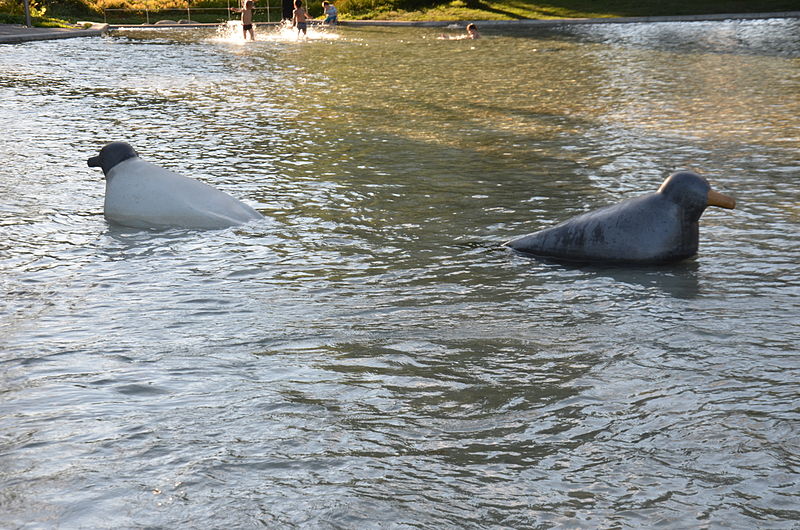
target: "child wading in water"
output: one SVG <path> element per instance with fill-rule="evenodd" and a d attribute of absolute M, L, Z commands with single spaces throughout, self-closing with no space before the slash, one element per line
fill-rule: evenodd
<path fill-rule="evenodd" d="M 231 11 L 243 14 L 241 18 L 244 41 L 245 39 L 246 41 L 248 32 L 249 32 L 251 40 L 255 40 L 254 37 L 253 22 L 254 2 L 251 0 L 247 0 L 243 8 L 239 9 L 235 8 L 231 8 Z"/>
<path fill-rule="evenodd" d="M 307 23 L 311 18 L 308 14 L 305 8 L 302 7 L 302 0 L 295 0 L 294 4 L 295 8 L 293 12 L 293 18 L 292 20 L 293 26 L 297 28 L 298 32 L 298 37 L 301 31 L 305 37 L 307 33 Z"/>
<path fill-rule="evenodd" d="M 324 22 L 326 24 L 332 24 L 336 25 L 338 21 L 338 12 L 335 6 L 331 3 L 327 1 L 323 1 L 322 6 L 326 15 Z"/>

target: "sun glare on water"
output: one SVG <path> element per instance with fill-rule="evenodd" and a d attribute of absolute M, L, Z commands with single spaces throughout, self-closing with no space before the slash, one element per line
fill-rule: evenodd
<path fill-rule="evenodd" d="M 319 40 L 335 40 L 340 38 L 334 27 L 316 25 L 309 25 L 305 36 L 291 25 L 290 21 L 286 20 L 275 26 L 258 26 L 254 27 L 255 42 L 301 42 Z M 243 35 L 241 22 L 237 20 L 232 20 L 218 26 L 216 34 L 211 40 L 215 42 L 240 45 L 249 44 L 250 39 L 245 40 Z"/>

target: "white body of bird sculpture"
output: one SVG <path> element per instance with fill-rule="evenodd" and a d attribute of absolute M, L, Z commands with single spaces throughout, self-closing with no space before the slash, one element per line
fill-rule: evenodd
<path fill-rule="evenodd" d="M 89 167 L 101 167 L 105 175 L 106 187 L 104 206 L 104 215 L 108 221 L 126 226 L 138 228 L 165 228 L 220 229 L 238 225 L 264 217 L 260 213 L 231 196 L 207 184 L 181 175 L 141 159 L 129 144 L 122 142 L 112 142 L 102 148 L 99 155 L 88 159 Z"/>

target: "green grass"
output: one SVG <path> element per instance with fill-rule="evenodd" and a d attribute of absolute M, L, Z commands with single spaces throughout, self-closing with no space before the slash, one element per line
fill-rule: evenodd
<path fill-rule="evenodd" d="M 66 20 L 56 18 L 44 17 L 33 17 L 32 15 L 31 20 L 32 26 L 37 27 L 73 27 L 75 25 Z M 26 25 L 26 20 L 24 15 L 15 15 L 4 13 L 0 13 L 0 24 Z"/>
<path fill-rule="evenodd" d="M 372 19 L 418 21 L 433 20 L 500 20 L 658 16 L 730 13 L 774 12 L 799 10 L 798 0 L 560 0 L 334 0 L 342 20 Z M 187 5 L 180 1 L 178 5 L 175 0 L 37 0 L 37 14 L 34 18 L 36 25 L 64 25 L 77 20 L 103 21 L 103 7 L 128 7 L 143 6 L 145 1 L 151 10 L 151 21 L 161 18 L 176 18 L 174 13 L 152 14 L 152 10 Z M 24 23 L 24 18 L 19 11 L 20 2 L 13 0 L 0 0 L 0 23 Z M 227 0 L 190 0 L 191 7 L 227 7 Z M 307 0 L 310 14 L 321 16 L 321 0 Z M 143 23 L 144 15 L 140 17 L 126 17 L 126 23 Z M 267 3 L 277 4 L 280 0 L 261 0 L 256 4 L 262 7 Z M 192 19 L 200 21 L 203 15 L 192 13 Z"/>
<path fill-rule="evenodd" d="M 336 4 L 342 14 L 342 18 L 408 20 L 491 20 L 589 18 L 686 15 L 725 13 L 745 13 L 790 11 L 800 9 L 797 0 L 762 0 L 758 1 L 732 0 L 610 0 L 603 1 L 583 0 L 551 0 L 547 1 L 525 0 L 461 0 L 422 2 L 411 0 L 339 0 Z"/>

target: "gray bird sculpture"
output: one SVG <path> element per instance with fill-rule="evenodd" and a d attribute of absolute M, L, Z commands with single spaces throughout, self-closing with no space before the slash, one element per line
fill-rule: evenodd
<path fill-rule="evenodd" d="M 537 257 L 561 261 L 593 263 L 659 264 L 679 261 L 693 256 L 698 252 L 699 232 L 698 222 L 706 207 L 715 206 L 731 209 L 735 207 L 735 199 L 711 189 L 706 179 L 692 172 L 684 171 L 673 174 L 666 179 L 657 192 L 632 199 L 574 217 L 559 224 L 507 242 L 505 245 L 519 252 Z"/>

